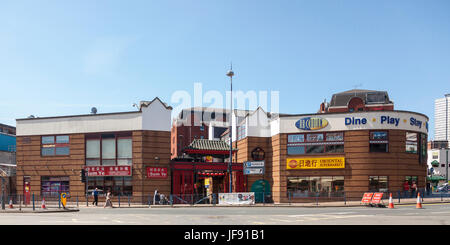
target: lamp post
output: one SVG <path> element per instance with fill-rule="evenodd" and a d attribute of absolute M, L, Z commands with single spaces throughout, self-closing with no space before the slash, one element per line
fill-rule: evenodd
<path fill-rule="evenodd" d="M 232 70 L 232 64 L 230 68 L 226 75 L 230 77 L 231 96 L 230 101 L 230 125 L 230 133 L 229 131 L 230 139 L 230 147 L 229 166 L 228 165 L 229 172 L 229 192 L 232 193 L 232 119 L 233 105 L 232 86 L 232 77 L 234 76 L 234 72 Z"/>

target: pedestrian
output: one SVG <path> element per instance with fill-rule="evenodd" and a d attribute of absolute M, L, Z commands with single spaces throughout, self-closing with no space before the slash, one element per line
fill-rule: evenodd
<path fill-rule="evenodd" d="M 427 191 L 427 195 L 430 196 L 431 196 L 431 183 L 429 182 L 428 181 L 426 187 Z"/>
<path fill-rule="evenodd" d="M 114 207 L 113 206 L 111 199 L 111 193 L 108 189 L 108 191 L 106 195 L 106 199 L 105 203 L 104 208 L 108 206 L 110 207 Z"/>
<path fill-rule="evenodd" d="M 417 186 L 415 181 L 413 181 L 411 187 L 411 196 L 414 197 L 415 197 L 416 192 L 417 190 Z"/>
<path fill-rule="evenodd" d="M 95 189 L 92 194 L 94 196 L 94 200 L 92 204 L 94 205 L 95 203 L 95 206 L 98 206 L 98 188 L 95 188 Z"/>
<path fill-rule="evenodd" d="M 409 191 L 410 190 L 409 181 L 408 183 L 407 179 L 403 185 L 403 189 L 405 198 L 408 197 Z"/>
<path fill-rule="evenodd" d="M 157 205 L 160 201 L 160 195 L 158 191 L 159 190 L 155 190 L 153 202 L 154 205 Z"/>

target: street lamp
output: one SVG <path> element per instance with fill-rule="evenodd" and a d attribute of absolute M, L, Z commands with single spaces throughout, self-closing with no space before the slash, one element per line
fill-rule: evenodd
<path fill-rule="evenodd" d="M 230 101 L 230 125 L 230 133 L 229 131 L 230 139 L 230 147 L 229 166 L 228 165 L 229 172 L 229 192 L 232 193 L 232 117 L 233 105 L 232 86 L 232 77 L 234 76 L 234 72 L 232 70 L 232 64 L 230 68 L 226 75 L 230 77 L 231 96 Z"/>

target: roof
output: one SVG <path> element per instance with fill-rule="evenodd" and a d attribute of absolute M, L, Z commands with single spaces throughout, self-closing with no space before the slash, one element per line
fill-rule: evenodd
<path fill-rule="evenodd" d="M 204 150 L 223 151 L 229 151 L 231 146 L 224 141 L 220 140 L 196 139 L 194 139 L 191 144 L 187 147 L 186 146 L 185 150 Z M 232 149 L 235 150 L 237 149 Z"/>
<path fill-rule="evenodd" d="M 354 90 L 350 90 L 334 94 L 333 95 L 329 106 L 331 107 L 336 106 L 347 106 L 349 101 L 353 98 L 357 97 L 361 98 L 364 102 L 366 104 L 391 104 L 393 103 L 389 99 L 388 93 L 385 91 L 366 90 L 358 89 L 352 89 Z"/>
<path fill-rule="evenodd" d="M 90 117 L 101 116 L 113 115 L 126 114 L 141 113 L 141 111 L 128 111 L 126 112 L 122 112 L 102 113 L 98 113 L 92 114 L 94 113 L 87 114 L 71 115 L 61 116 L 41 117 L 24 118 L 16 119 L 16 121 L 29 120 L 49 119 L 58 118 L 64 118 L 79 117 L 92 116 Z M 156 97 L 151 101 L 141 101 L 140 104 L 141 108 L 142 106 L 147 107 L 155 101 L 159 101 L 166 109 L 171 110 L 172 110 L 172 107 L 168 106 L 167 104 L 163 102 L 157 97 Z"/>

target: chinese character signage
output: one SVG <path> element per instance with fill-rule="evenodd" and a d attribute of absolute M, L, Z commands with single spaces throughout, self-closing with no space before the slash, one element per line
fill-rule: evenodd
<path fill-rule="evenodd" d="M 151 178 L 162 179 L 167 178 L 168 173 L 167 168 L 157 167 L 147 167 L 147 178 Z"/>
<path fill-rule="evenodd" d="M 314 169 L 328 169 L 341 168 L 345 168 L 345 158 L 343 157 L 326 157 L 322 158 L 288 158 L 287 161 L 287 170 Z"/>
<path fill-rule="evenodd" d="M 102 176 L 131 176 L 131 166 L 89 166 L 84 168 L 87 172 L 89 177 Z"/>

